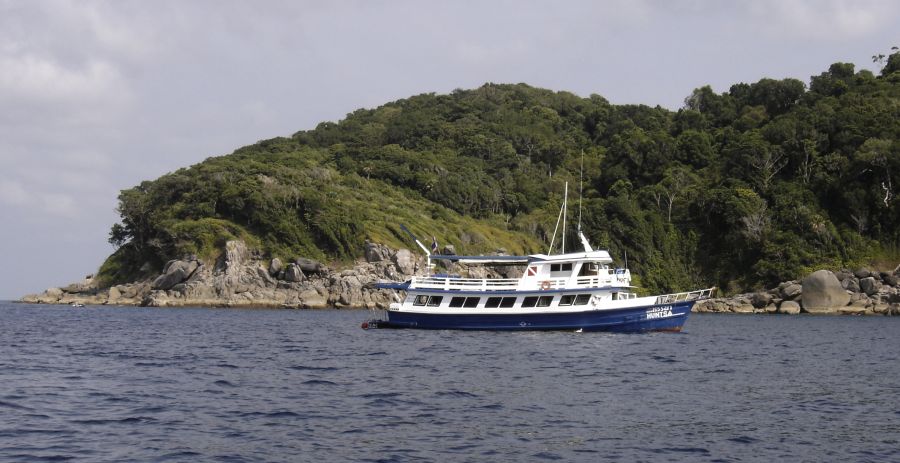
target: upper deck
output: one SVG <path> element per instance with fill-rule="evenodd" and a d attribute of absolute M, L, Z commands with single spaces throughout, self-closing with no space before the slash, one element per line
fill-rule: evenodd
<path fill-rule="evenodd" d="M 544 255 L 535 255 L 526 257 L 500 256 L 471 257 L 467 256 L 432 256 L 436 258 L 466 263 L 511 264 L 526 265 L 522 278 L 468 278 L 435 275 L 423 277 L 413 277 L 410 282 L 409 289 L 424 289 L 474 291 L 523 291 L 625 287 L 630 286 L 630 272 L 626 269 L 617 269 L 608 267 L 612 260 L 607 251 L 593 251 L 589 252 L 548 256 Z"/>

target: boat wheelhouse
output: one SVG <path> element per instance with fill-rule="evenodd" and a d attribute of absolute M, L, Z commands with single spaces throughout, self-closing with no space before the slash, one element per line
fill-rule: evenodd
<path fill-rule="evenodd" d="M 363 327 L 490 330 L 565 330 L 635 332 L 648 331 L 680 331 L 696 300 L 711 297 L 714 288 L 682 293 L 653 296 L 638 296 L 631 285 L 631 274 L 627 268 L 616 268 L 608 251 L 591 249 L 586 238 L 578 232 L 585 251 L 553 255 L 507 256 L 476 256 L 432 255 L 416 240 L 428 255 L 428 270 L 432 270 L 431 260 L 442 260 L 472 265 L 514 265 L 525 266 L 520 278 L 465 278 L 459 275 L 435 274 L 412 278 L 404 282 L 380 283 L 377 287 L 396 291 L 396 301 L 377 318 L 364 323 Z"/>

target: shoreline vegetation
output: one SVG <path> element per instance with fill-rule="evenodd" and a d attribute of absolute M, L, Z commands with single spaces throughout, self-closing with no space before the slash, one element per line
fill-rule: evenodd
<path fill-rule="evenodd" d="M 591 243 L 626 261 L 644 294 L 665 294 L 715 285 L 732 298 L 698 304 L 698 311 L 767 312 L 824 311 L 894 313 L 896 265 L 900 257 L 900 100 L 900 50 L 879 59 L 880 73 L 856 69 L 853 63 L 835 63 L 807 83 L 793 78 L 734 84 L 721 94 L 706 86 L 695 89 L 677 111 L 642 105 L 612 105 L 600 95 L 580 96 L 517 84 L 486 84 L 476 89 L 418 95 L 348 114 L 343 120 L 252 144 L 121 191 L 117 201 L 120 221 L 111 227 L 109 241 L 116 249 L 89 280 L 25 297 L 23 301 L 64 301 L 154 306 L 215 305 L 294 307 L 375 307 L 387 305 L 391 294 L 366 289 L 376 279 L 396 280 L 420 270 L 422 264 L 411 252 L 400 223 L 467 256 L 502 252 L 519 255 L 540 253 L 550 241 L 566 184 L 582 185 L 577 221 Z M 820 269 L 831 269 L 831 277 L 806 281 Z M 565 241 L 578 242 L 572 225 Z M 821 286 L 826 297 L 814 303 Z"/>

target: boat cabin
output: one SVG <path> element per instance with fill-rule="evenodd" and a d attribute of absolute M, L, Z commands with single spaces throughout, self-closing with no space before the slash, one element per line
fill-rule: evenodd
<path fill-rule="evenodd" d="M 613 262 L 607 251 L 598 250 L 588 252 L 557 255 L 505 256 L 449 256 L 435 255 L 430 258 L 465 263 L 475 263 L 485 265 L 524 265 L 525 269 L 521 278 L 486 278 L 482 279 L 443 275 L 434 275 L 412 278 L 409 289 L 420 288 L 449 290 L 504 291 L 521 291 L 602 288 L 625 288 L 630 286 L 630 272 L 626 269 L 615 268 L 611 266 Z"/>

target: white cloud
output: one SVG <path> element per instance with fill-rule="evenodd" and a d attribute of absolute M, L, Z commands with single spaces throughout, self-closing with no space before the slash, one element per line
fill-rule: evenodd
<path fill-rule="evenodd" d="M 49 192 L 42 188 L 36 188 L 37 185 L 27 187 L 19 181 L 13 180 L 0 180 L 0 203 L 23 211 L 27 211 L 34 216 L 46 216 L 71 219 L 77 217 L 80 211 L 77 201 L 69 194 L 54 192 Z"/>
<path fill-rule="evenodd" d="M 126 86 L 119 71 L 110 63 L 99 60 L 92 60 L 77 68 L 70 68 L 53 59 L 27 53 L 16 56 L 0 56 L 0 69 L 4 70 L 0 75 L 0 101 L 13 101 L 21 103 L 85 103 L 126 99 L 128 94 Z"/>
<path fill-rule="evenodd" d="M 812 1 L 790 0 L 764 0 L 750 3 L 750 12 L 769 35 L 815 40 L 839 41 L 858 38 L 886 27 L 896 28 L 895 22 L 900 6 L 896 1 L 872 0 L 830 0 Z"/>
<path fill-rule="evenodd" d="M 52 216 L 67 218 L 74 218 L 78 216 L 80 211 L 76 201 L 72 196 L 66 194 L 52 193 L 43 193 L 36 197 L 38 205 L 42 211 Z"/>
<path fill-rule="evenodd" d="M 26 205 L 29 201 L 29 195 L 23 186 L 18 181 L 0 180 L 0 202 L 10 205 L 17 206 Z"/>

